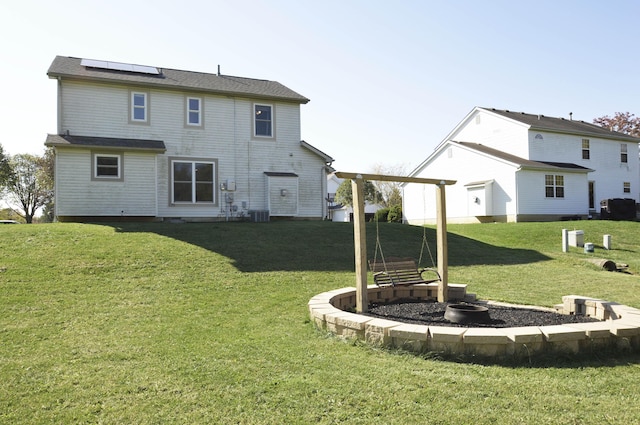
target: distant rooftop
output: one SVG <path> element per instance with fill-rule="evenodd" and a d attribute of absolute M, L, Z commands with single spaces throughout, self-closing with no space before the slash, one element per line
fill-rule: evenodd
<path fill-rule="evenodd" d="M 507 110 L 501 110 L 493 108 L 479 108 L 488 111 L 517 121 L 529 125 L 532 130 L 537 130 L 595 136 L 609 139 L 612 138 L 632 141 L 636 143 L 640 142 L 640 138 L 638 138 L 602 127 L 598 125 L 579 120 L 574 120 L 570 118 L 561 118 L 551 117 L 540 114 L 532 114 Z"/>
<path fill-rule="evenodd" d="M 279 100 L 299 103 L 303 104 L 309 102 L 309 99 L 275 81 L 255 79 L 218 74 L 187 71 L 143 65 L 138 65 L 90 59 L 56 56 L 47 73 L 50 78 L 68 78 L 107 82 L 164 88 L 186 89 L 232 96 Z"/>

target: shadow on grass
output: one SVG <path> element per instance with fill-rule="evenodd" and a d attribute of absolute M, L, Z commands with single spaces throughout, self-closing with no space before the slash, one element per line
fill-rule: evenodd
<path fill-rule="evenodd" d="M 273 221 L 268 223 L 241 223 L 237 222 L 172 224 L 166 223 L 113 223 L 109 225 L 119 232 L 137 232 L 152 233 L 195 245 L 231 259 L 238 270 L 245 272 L 286 271 L 339 271 L 348 272 L 354 270 L 354 248 L 353 227 L 352 223 L 336 223 L 320 221 Z M 385 256 L 413 257 L 418 260 L 422 251 L 421 266 L 434 267 L 437 258 L 435 230 L 426 228 L 427 245 L 423 244 L 423 227 L 386 223 L 377 226 L 373 223 L 367 223 L 367 258 L 373 258 L 377 237 Z M 548 257 L 534 250 L 499 247 L 453 234 L 448 234 L 448 257 L 450 266 L 527 264 L 548 260 Z"/>

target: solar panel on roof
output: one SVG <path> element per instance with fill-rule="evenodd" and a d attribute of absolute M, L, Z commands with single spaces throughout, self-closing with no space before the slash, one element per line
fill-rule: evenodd
<path fill-rule="evenodd" d="M 159 70 L 155 67 L 141 65 L 137 65 L 117 62 L 111 62 L 98 60 L 88 59 L 81 59 L 81 65 L 86 67 L 103 69 L 120 71 L 137 73 L 141 73 L 153 75 L 158 75 L 160 74 Z"/>

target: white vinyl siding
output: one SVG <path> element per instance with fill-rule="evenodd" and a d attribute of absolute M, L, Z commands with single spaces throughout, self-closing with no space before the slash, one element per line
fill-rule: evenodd
<path fill-rule="evenodd" d="M 148 115 L 151 119 L 147 125 L 130 125 L 130 88 L 124 85 L 66 81 L 62 90 L 60 131 L 91 136 L 156 140 L 162 140 L 167 148 L 165 154 L 147 154 L 158 159 L 154 167 L 157 181 L 156 206 L 158 217 L 211 218 L 223 218 L 225 203 L 219 189 L 219 181 L 235 180 L 234 204 L 238 209 L 253 210 L 267 210 L 269 206 L 265 191 L 265 172 L 290 172 L 298 175 L 298 217 L 322 218 L 326 207 L 325 194 L 326 174 L 324 160 L 301 146 L 300 104 L 285 102 L 272 102 L 272 137 L 267 144 L 264 138 L 254 138 L 254 104 L 263 104 L 253 99 L 235 98 L 210 94 L 189 94 L 173 90 L 149 89 Z M 191 204 L 171 204 L 171 170 L 169 158 L 217 158 L 215 203 Z M 186 127 L 186 97 L 202 97 L 202 127 Z M 125 183 L 131 182 L 129 154 L 123 156 Z M 84 191 L 79 182 L 75 183 L 80 191 Z M 85 177 L 91 176 L 91 170 L 87 169 Z M 88 157 L 87 167 L 92 163 Z"/>
<path fill-rule="evenodd" d="M 101 179 L 92 179 L 92 155 L 89 150 L 71 149 L 60 149 L 56 156 L 56 215 L 66 216 L 155 216 L 157 212 L 156 183 L 156 154 L 128 152 L 123 153 L 123 180 L 117 182 Z"/>

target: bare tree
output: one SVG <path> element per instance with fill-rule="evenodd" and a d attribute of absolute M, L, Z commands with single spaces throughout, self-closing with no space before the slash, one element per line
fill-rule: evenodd
<path fill-rule="evenodd" d="M 594 119 L 593 123 L 610 130 L 630 135 L 636 137 L 640 137 L 640 117 L 636 117 L 635 115 L 628 112 L 616 112 L 612 118 L 607 115 Z"/>
<path fill-rule="evenodd" d="M 381 196 L 380 205 L 386 208 L 389 208 L 402 205 L 402 197 L 401 182 L 381 181 L 375 181 L 374 184 Z M 389 166 L 380 164 L 375 164 L 372 168 L 374 174 L 378 174 L 402 176 L 406 175 L 406 164 L 401 164 L 393 166 Z"/>
<path fill-rule="evenodd" d="M 10 161 L 12 174 L 7 185 L 7 192 L 9 201 L 19 215 L 24 218 L 27 223 L 32 223 L 34 217 L 38 209 L 50 202 L 53 196 L 53 190 L 52 183 L 46 174 L 45 169 L 45 158 L 29 154 L 19 154 L 12 157 Z"/>

